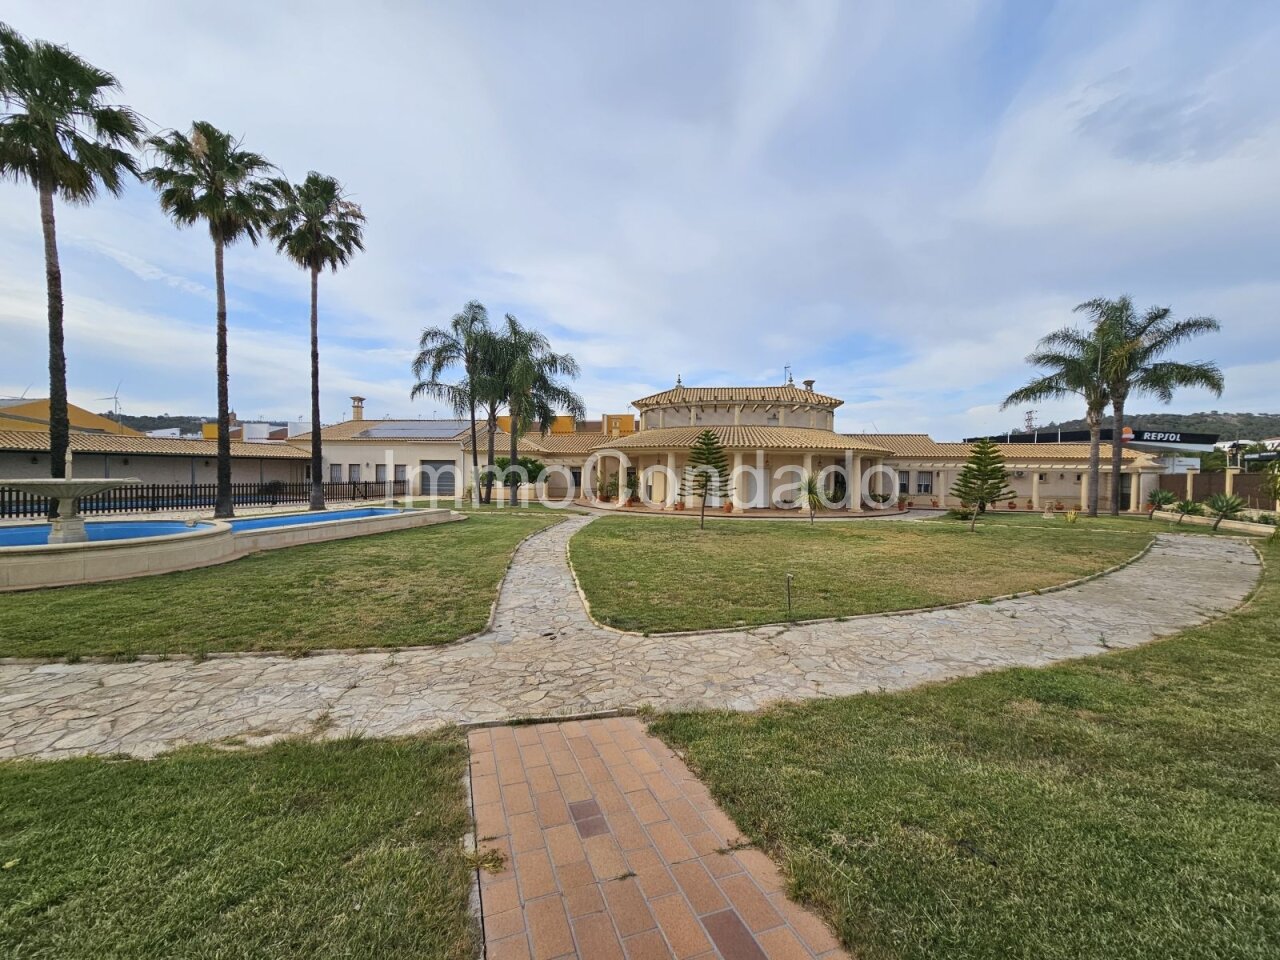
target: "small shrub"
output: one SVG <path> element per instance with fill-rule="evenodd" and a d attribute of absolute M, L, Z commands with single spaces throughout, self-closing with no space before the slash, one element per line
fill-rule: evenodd
<path fill-rule="evenodd" d="M 1209 511 L 1215 518 L 1213 529 L 1217 530 L 1223 520 L 1233 520 L 1239 518 L 1245 510 L 1245 503 L 1243 499 L 1233 494 L 1219 493 L 1209 497 L 1205 504 Z"/>

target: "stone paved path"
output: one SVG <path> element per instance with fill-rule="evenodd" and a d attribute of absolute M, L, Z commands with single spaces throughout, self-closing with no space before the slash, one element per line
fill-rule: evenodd
<path fill-rule="evenodd" d="M 299 659 L 255 656 L 158 662 L 0 665 L 0 758 L 122 752 L 143 757 L 186 743 L 241 737 L 250 743 L 311 730 L 328 733 L 409 734 L 452 722 L 560 716 L 634 706 L 756 708 L 775 700 L 892 689 L 1009 666 L 1033 666 L 1140 644 L 1227 611 L 1243 600 L 1260 574 L 1258 557 L 1246 543 L 1222 538 L 1161 535 L 1146 557 L 1109 577 L 1046 595 L 919 614 L 871 617 L 804 626 L 774 626 L 726 633 L 649 638 L 612 632 L 591 624 L 576 592 L 565 554 L 570 536 L 594 518 L 575 515 L 522 544 L 501 591 L 492 629 L 477 639 L 449 646 L 390 653 L 318 655 Z"/>
<path fill-rule="evenodd" d="M 777 869 L 760 851 L 742 848 L 739 832 L 681 760 L 632 717 L 475 730 L 470 733 L 472 794 L 480 849 L 498 851 L 504 864 L 498 872 L 481 871 L 480 895 L 487 960 L 666 960 L 673 957 L 703 960 L 848 960 L 821 920 L 786 899 Z"/>

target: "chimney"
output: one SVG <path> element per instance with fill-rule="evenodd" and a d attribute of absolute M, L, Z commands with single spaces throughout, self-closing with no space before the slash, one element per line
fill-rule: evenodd
<path fill-rule="evenodd" d="M 364 419 L 363 407 L 365 398 L 358 396 L 351 396 L 351 419 L 355 421 L 360 421 Z"/>
<path fill-rule="evenodd" d="M 813 392 L 815 381 L 814 379 L 807 379 L 803 381 L 804 388 L 809 392 Z"/>

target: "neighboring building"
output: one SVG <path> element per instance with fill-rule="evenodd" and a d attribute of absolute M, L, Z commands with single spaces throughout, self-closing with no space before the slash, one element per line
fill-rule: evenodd
<path fill-rule="evenodd" d="M 0 431 L 23 431 L 48 432 L 50 428 L 49 399 L 7 398 L 0 400 Z M 141 436 L 139 432 L 108 418 L 90 412 L 73 404 L 67 404 L 70 429 L 74 432 L 107 433 L 128 436 Z"/>
<path fill-rule="evenodd" d="M 151 437 L 131 431 L 127 434 L 72 432 L 70 438 L 73 477 L 135 477 L 147 483 L 178 484 L 211 483 L 216 482 L 216 445 L 213 441 Z M 273 480 L 300 482 L 307 478 L 307 454 L 296 447 L 282 443 L 247 443 L 232 441 L 232 483 L 259 483 Z M 34 478 L 50 476 L 49 433 L 31 430 L 0 430 L 0 478 Z"/>
<path fill-rule="evenodd" d="M 457 419 L 364 419 L 362 397 L 352 397 L 352 419 L 321 428 L 324 479 L 331 482 L 408 480 L 410 495 L 452 497 L 470 488 L 473 481 L 471 462 L 470 421 Z M 558 498 L 581 487 L 581 469 L 594 448 L 609 437 L 626 435 L 636 430 L 636 419 L 628 413 L 579 424 L 570 417 L 557 417 L 546 436 L 534 431 L 519 439 L 518 455 L 535 458 L 549 466 L 563 467 L 549 481 L 549 492 Z M 495 457 L 508 457 L 510 452 L 509 417 L 500 415 L 494 437 Z M 477 428 L 481 466 L 487 459 L 488 429 L 483 422 Z M 309 431 L 292 435 L 288 441 L 299 448 L 310 451 Z"/>

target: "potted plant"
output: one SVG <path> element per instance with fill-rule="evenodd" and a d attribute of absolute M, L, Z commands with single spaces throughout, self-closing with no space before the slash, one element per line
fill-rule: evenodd
<path fill-rule="evenodd" d="M 1009 500 L 1007 503 L 1007 508 L 1011 510 L 1017 510 L 1017 503 L 1013 500 Z"/>
<path fill-rule="evenodd" d="M 938 498 L 934 497 L 931 501 L 931 506 L 936 509 L 940 506 L 940 502 L 939 502 Z"/>
<path fill-rule="evenodd" d="M 1026 501 L 1026 509 L 1030 511 L 1034 509 L 1034 502 L 1030 497 Z"/>
<path fill-rule="evenodd" d="M 677 511 L 683 511 L 685 508 L 685 504 L 684 499 L 680 498 L 675 501 L 673 505 L 673 509 Z"/>
<path fill-rule="evenodd" d="M 1065 509 L 1063 502 L 1059 500 L 1055 502 L 1054 507 L 1055 510 L 1060 512 Z"/>
<path fill-rule="evenodd" d="M 611 476 L 606 480 L 601 489 L 600 498 L 603 502 L 611 502 L 618 494 L 619 487 L 617 474 Z"/>
<path fill-rule="evenodd" d="M 725 513 L 732 513 L 734 509 L 733 503 L 731 499 L 727 498 L 723 500 L 722 508 Z"/>
<path fill-rule="evenodd" d="M 899 496 L 897 500 L 897 506 L 900 511 L 904 511 L 907 509 L 908 503 L 906 496 Z"/>

